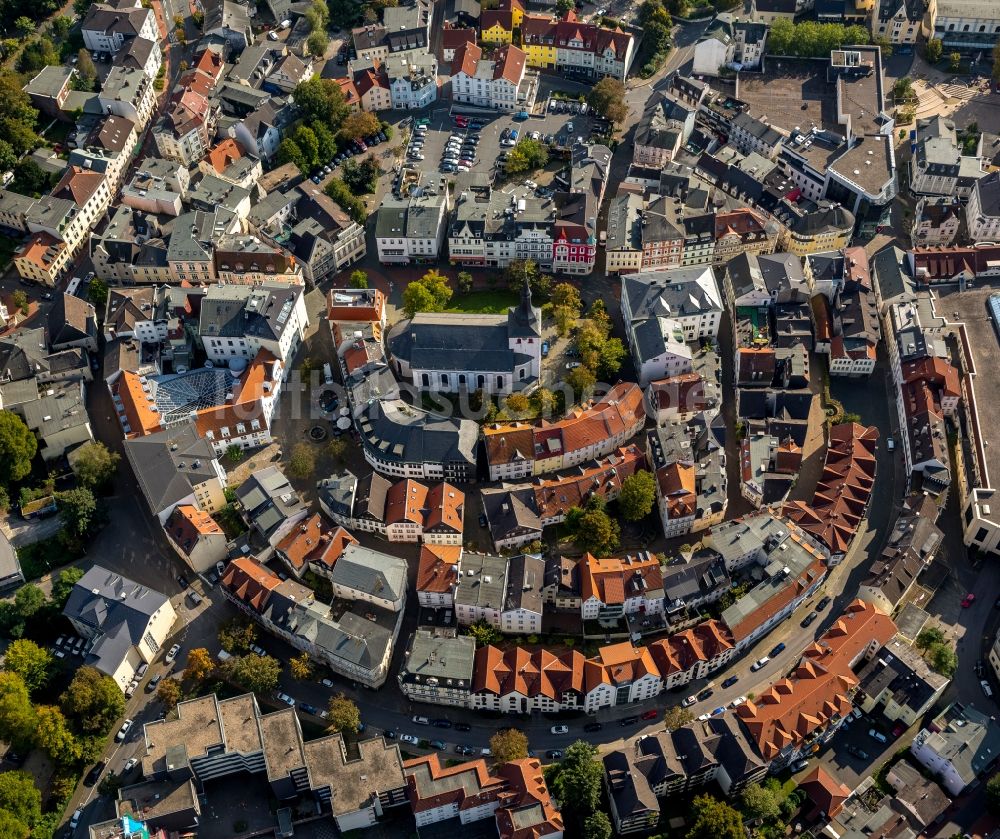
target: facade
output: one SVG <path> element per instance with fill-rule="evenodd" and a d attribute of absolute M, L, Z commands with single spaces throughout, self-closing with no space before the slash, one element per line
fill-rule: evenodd
<path fill-rule="evenodd" d="M 975 243 L 986 242 L 994 243 L 1000 241 L 1000 173 L 992 172 L 975 181 L 966 209 L 966 219 L 970 240 Z"/>
<path fill-rule="evenodd" d="M 470 707 L 473 673 L 473 663 L 476 652 L 474 639 L 467 635 L 438 635 L 431 631 L 418 629 L 412 637 L 398 675 L 401 691 L 411 701 L 460 707 Z"/>
<path fill-rule="evenodd" d="M 956 702 L 948 706 L 933 722 L 931 726 L 921 729 L 912 742 L 910 751 L 914 760 L 940 780 L 942 786 L 951 796 L 957 796 L 970 787 L 977 785 L 994 766 L 1000 743 L 1000 729 L 992 719 L 970 705 L 963 705 Z"/>
<path fill-rule="evenodd" d="M 569 10 L 561 20 L 555 20 L 541 16 L 525 15 L 520 25 L 522 41 L 529 65 L 541 69 L 554 69 L 563 73 L 594 80 L 609 76 L 625 81 L 635 55 L 635 43 L 632 35 L 623 31 L 579 22 L 574 10 Z"/>
<path fill-rule="evenodd" d="M 379 262 L 385 265 L 433 263 L 438 261 L 445 236 L 448 205 L 447 190 L 440 194 L 424 192 L 420 195 L 403 199 L 385 198 L 376 213 L 375 236 Z"/>

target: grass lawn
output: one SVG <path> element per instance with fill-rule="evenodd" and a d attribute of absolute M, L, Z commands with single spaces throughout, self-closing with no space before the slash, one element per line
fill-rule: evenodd
<path fill-rule="evenodd" d="M 502 314 L 506 312 L 509 307 L 518 305 L 520 299 L 519 295 L 506 290 L 497 290 L 475 291 L 465 295 L 457 294 L 452 297 L 450 306 L 446 311 L 450 312 L 471 313 Z"/>

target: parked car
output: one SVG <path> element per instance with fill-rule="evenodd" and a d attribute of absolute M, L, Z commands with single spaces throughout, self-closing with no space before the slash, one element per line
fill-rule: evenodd
<path fill-rule="evenodd" d="M 541 348 L 541 352 L 543 357 L 547 357 L 550 350 L 550 343 L 546 340 L 542 342 Z"/>
<path fill-rule="evenodd" d="M 756 661 L 751 667 L 752 671 L 756 672 L 760 670 L 768 664 L 770 660 L 770 656 L 764 656 Z"/>
<path fill-rule="evenodd" d="M 846 747 L 847 752 L 853 756 L 863 760 L 868 760 L 869 758 L 868 753 L 857 747 L 849 743 Z"/>
<path fill-rule="evenodd" d="M 561 760 L 563 756 L 562 750 L 551 749 L 546 752 L 546 758 L 552 760 Z"/>
<path fill-rule="evenodd" d="M 69 827 L 71 831 L 75 831 L 79 824 L 83 813 L 83 808 L 78 808 L 73 814 L 69 823 Z"/>
<path fill-rule="evenodd" d="M 739 677 L 735 675 L 729 677 L 722 682 L 722 687 L 726 688 L 730 687 L 738 681 Z"/>
<path fill-rule="evenodd" d="M 513 115 L 513 119 L 516 121 L 525 121 L 530 118 L 530 114 L 525 111 L 520 111 Z"/>
<path fill-rule="evenodd" d="M 189 582 L 184 574 L 178 574 L 176 578 L 178 582 L 182 589 L 188 588 Z"/>
<path fill-rule="evenodd" d="M 962 608 L 968 608 L 974 603 L 975 599 L 975 594 L 970 592 L 964 598 L 961 603 Z"/>
<path fill-rule="evenodd" d="M 419 741 L 417 737 L 407 734 L 399 734 L 399 740 L 405 743 L 409 743 L 413 745 L 418 745 Z"/>
<path fill-rule="evenodd" d="M 730 707 L 735 708 L 747 701 L 747 697 L 745 695 L 741 695 L 730 702 Z"/>
<path fill-rule="evenodd" d="M 430 725 L 430 720 L 425 716 L 416 715 L 412 717 L 412 722 L 419 725 Z"/>
<path fill-rule="evenodd" d="M 118 742 L 124 741 L 132 726 L 133 722 L 130 718 L 125 720 L 116 734 L 114 739 Z"/>
<path fill-rule="evenodd" d="M 124 695 L 127 699 L 132 697 L 134 693 L 138 686 L 138 681 L 134 678 L 127 686 L 124 692 Z"/>
<path fill-rule="evenodd" d="M 155 691 L 159 683 L 163 678 L 162 674 L 154 675 L 146 685 L 145 692 L 150 693 Z"/>
<path fill-rule="evenodd" d="M 94 765 L 84 778 L 84 785 L 90 787 L 94 786 L 98 782 L 107 764 L 103 760 Z"/>
<path fill-rule="evenodd" d="M 262 657 L 266 655 L 266 651 L 258 645 L 254 644 L 250 644 L 249 649 L 254 654 Z"/>
<path fill-rule="evenodd" d="M 682 707 L 688 707 L 692 706 L 697 703 L 697 696 L 691 695 L 682 701 Z"/>
<path fill-rule="evenodd" d="M 786 646 L 784 643 L 779 643 L 772 649 L 769 655 L 770 659 L 775 657 L 785 650 Z"/>
<path fill-rule="evenodd" d="M 443 718 L 433 719 L 432 726 L 444 729 L 450 729 L 453 725 L 451 721 Z"/>
<path fill-rule="evenodd" d="M 446 744 L 442 740 L 438 739 L 433 740 L 429 741 L 429 745 L 433 748 L 439 750 L 443 750 L 446 748 Z"/>
<path fill-rule="evenodd" d="M 707 713 L 702 713 L 704 714 L 699 715 L 697 719 L 698 721 L 702 721 L 703 722 L 708 720 L 711 718 L 711 714 Z"/>
<path fill-rule="evenodd" d="M 125 774 L 131 771 L 139 762 L 137 757 L 131 757 L 125 763 L 122 770 L 122 774 Z"/>
<path fill-rule="evenodd" d="M 173 662 L 177 655 L 180 650 L 180 644 L 174 644 L 168 651 L 165 657 L 165 662 L 169 664 Z"/>
<path fill-rule="evenodd" d="M 802 771 L 808 767 L 808 760 L 804 759 L 801 759 L 792 764 L 790 768 L 793 773 L 797 773 Z"/>
<path fill-rule="evenodd" d="M 620 727 L 626 727 L 637 724 L 639 721 L 639 717 L 635 715 L 620 719 Z"/>
<path fill-rule="evenodd" d="M 471 725 L 463 722 L 459 722 L 454 724 L 454 730 L 461 732 L 467 732 L 471 730 Z"/>
<path fill-rule="evenodd" d="M 281 702 L 293 707 L 295 706 L 295 701 L 292 697 L 285 693 L 278 691 L 280 692 L 276 692 L 275 697 Z"/>
<path fill-rule="evenodd" d="M 801 627 L 808 627 L 818 617 L 818 613 L 814 611 L 809 612 L 801 622 Z"/>
<path fill-rule="evenodd" d="M 643 712 L 640 716 L 642 720 L 656 720 L 659 716 L 659 710 L 655 708 Z"/>
<path fill-rule="evenodd" d="M 725 711 L 725 706 L 720 706 L 711 711 L 711 716 L 717 716 L 723 714 Z"/>
<path fill-rule="evenodd" d="M 883 744 L 887 742 L 887 739 L 885 735 L 873 728 L 869 729 L 868 733 L 870 737 Z"/>
<path fill-rule="evenodd" d="M 392 740 L 396 739 L 397 736 L 395 730 L 387 729 L 383 731 L 382 735 L 385 739 Z"/>
<path fill-rule="evenodd" d="M 583 730 L 588 733 L 596 732 L 602 730 L 603 726 L 601 722 L 592 722 L 584 725 Z"/>
<path fill-rule="evenodd" d="M 829 604 L 831 602 L 831 598 L 829 596 L 825 596 L 819 600 L 816 606 L 816 611 L 821 611 L 825 609 Z"/>
<path fill-rule="evenodd" d="M 567 725 L 555 725 L 550 728 L 550 732 L 555 735 L 563 735 L 569 733 L 569 729 Z"/>
<path fill-rule="evenodd" d="M 705 688 L 697 694 L 698 701 L 705 701 L 709 698 L 714 694 L 714 690 L 711 688 Z"/>

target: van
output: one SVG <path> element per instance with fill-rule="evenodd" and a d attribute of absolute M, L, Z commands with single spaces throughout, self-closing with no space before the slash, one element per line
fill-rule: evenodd
<path fill-rule="evenodd" d="M 895 447 L 895 443 L 894 438 L 890 436 L 887 440 L 887 448 L 889 452 L 894 451 Z"/>
<path fill-rule="evenodd" d="M 333 376 L 331 364 L 328 362 L 323 365 L 324 384 L 329 385 L 333 383 Z"/>
<path fill-rule="evenodd" d="M 868 731 L 870 737 L 883 744 L 887 742 L 887 739 L 885 735 L 873 728 Z"/>
<path fill-rule="evenodd" d="M 201 604 L 203 598 L 195 591 L 192 590 L 188 592 L 188 598 L 194 606 Z"/>
<path fill-rule="evenodd" d="M 987 698 L 992 698 L 992 692 L 991 688 L 989 684 L 986 680 L 981 680 L 980 684 L 984 693 Z"/>

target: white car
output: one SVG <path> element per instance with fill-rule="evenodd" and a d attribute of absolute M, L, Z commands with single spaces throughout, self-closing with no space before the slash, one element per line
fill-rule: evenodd
<path fill-rule="evenodd" d="M 131 757 L 125 763 L 122 770 L 122 774 L 130 772 L 139 762 L 137 757 Z"/>
<path fill-rule="evenodd" d="M 765 656 L 758 660 L 751 666 L 751 670 L 755 672 L 760 670 L 768 664 L 770 660 L 770 656 Z"/>
<path fill-rule="evenodd" d="M 699 721 L 706 721 L 710 719 L 712 714 L 708 713 L 704 713 L 700 715 L 699 715 L 697 719 Z"/>
<path fill-rule="evenodd" d="M 739 696 L 730 703 L 730 707 L 735 708 L 747 701 L 747 696 Z"/>
<path fill-rule="evenodd" d="M 276 698 L 281 701 L 290 706 L 294 707 L 295 703 L 294 699 L 288 695 L 282 692 L 276 692 Z"/>
<path fill-rule="evenodd" d="M 249 648 L 251 652 L 259 656 L 266 656 L 266 651 L 261 647 L 259 645 L 251 644 Z"/>
<path fill-rule="evenodd" d="M 123 742 L 132 726 L 133 722 L 131 719 L 126 719 L 115 736 L 115 740 L 118 742 Z"/>
<path fill-rule="evenodd" d="M 682 701 L 682 707 L 689 707 L 694 705 L 697 701 L 697 697 L 694 695 L 689 695 L 686 699 Z"/>
<path fill-rule="evenodd" d="M 410 153 L 408 156 L 410 160 L 419 161 L 423 161 L 426 157 L 422 154 L 416 154 Z"/>
<path fill-rule="evenodd" d="M 550 728 L 550 732 L 555 735 L 563 735 L 569 733 L 569 729 L 567 725 L 555 725 Z"/>
<path fill-rule="evenodd" d="M 126 688 L 123 695 L 127 698 L 131 698 L 137 688 L 139 683 L 137 679 L 133 679 Z"/>
<path fill-rule="evenodd" d="M 413 735 L 405 734 L 400 734 L 398 739 L 402 742 L 409 743 L 415 745 L 419 745 L 419 739 Z"/>
<path fill-rule="evenodd" d="M 334 686 L 332 680 L 325 678 L 320 682 L 324 687 L 331 688 Z"/>
<path fill-rule="evenodd" d="M 165 663 L 172 663 L 175 659 L 177 655 L 180 650 L 180 644 L 174 644 L 167 653 L 165 657 Z"/>
<path fill-rule="evenodd" d="M 81 820 L 83 812 L 83 808 L 79 808 L 74 812 L 70 821 L 69 826 L 71 831 L 75 831 Z"/>

